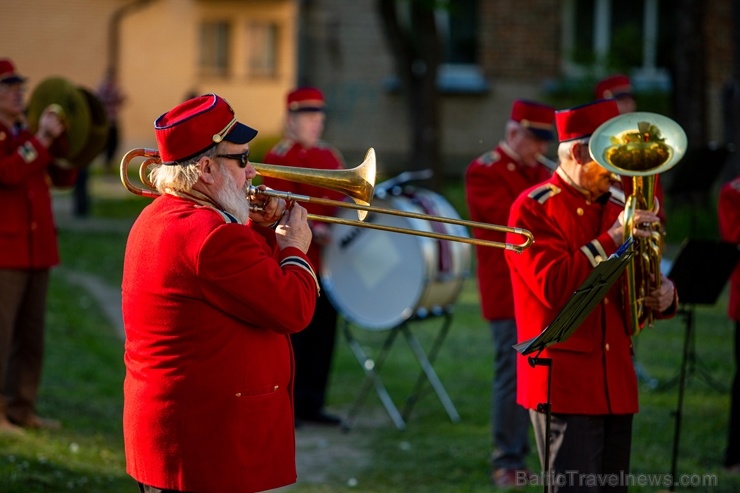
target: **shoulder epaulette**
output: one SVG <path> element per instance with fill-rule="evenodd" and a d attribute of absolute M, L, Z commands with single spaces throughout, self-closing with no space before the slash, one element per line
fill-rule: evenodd
<path fill-rule="evenodd" d="M 287 139 L 282 139 L 273 147 L 272 152 L 277 155 L 283 156 L 293 147 L 294 141 Z"/>
<path fill-rule="evenodd" d="M 501 154 L 495 150 L 491 150 L 482 155 L 479 159 L 480 162 L 485 165 L 489 165 L 493 164 L 497 162 L 501 159 Z"/>
<path fill-rule="evenodd" d="M 528 195 L 528 197 L 537 201 L 543 205 L 547 200 L 561 192 L 561 189 L 551 183 L 547 183 L 540 186 L 532 190 Z"/>

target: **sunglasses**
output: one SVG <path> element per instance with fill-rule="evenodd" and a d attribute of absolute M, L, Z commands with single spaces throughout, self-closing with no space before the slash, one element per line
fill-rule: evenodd
<path fill-rule="evenodd" d="M 239 168 L 245 168 L 249 161 L 250 151 L 248 150 L 241 154 L 219 154 L 214 157 L 217 157 L 229 159 L 233 159 L 239 162 Z"/>

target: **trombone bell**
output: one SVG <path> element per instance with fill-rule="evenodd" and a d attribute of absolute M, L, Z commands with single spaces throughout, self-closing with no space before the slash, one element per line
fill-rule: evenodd
<path fill-rule="evenodd" d="M 373 148 L 369 148 L 362 163 L 353 169 L 335 170 L 323 170 L 266 164 L 262 163 L 250 163 L 255 169 L 259 175 L 269 177 L 326 188 L 343 193 L 352 199 L 359 206 L 369 206 L 374 194 L 376 171 L 376 163 L 375 152 Z M 365 219 L 367 211 L 358 209 L 357 214 L 360 221 Z"/>

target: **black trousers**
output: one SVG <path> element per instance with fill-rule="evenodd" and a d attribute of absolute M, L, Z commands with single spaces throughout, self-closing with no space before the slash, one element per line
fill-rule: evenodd
<path fill-rule="evenodd" d="M 0 414 L 4 414 L 10 419 L 21 424 L 35 413 L 36 403 L 43 367 L 46 303 L 49 278 L 49 269 L 30 270 L 12 269 L 0 269 Z"/>
<path fill-rule="evenodd" d="M 160 489 L 137 482 L 140 493 L 189 493 L 178 490 Z"/>
<path fill-rule="evenodd" d="M 626 492 L 628 488 L 626 477 L 629 473 L 630 455 L 633 415 L 552 415 L 549 440 L 545 437 L 546 425 L 546 414 L 530 410 L 530 414 L 541 462 L 544 466 L 544 448 L 549 442 L 550 448 L 550 476 L 553 487 L 550 491 L 560 493 L 569 493 Z"/>
<path fill-rule="evenodd" d="M 313 416 L 322 411 L 325 403 L 328 380 L 331 368 L 336 338 L 337 312 L 329 301 L 322 287 L 322 293 L 317 300 L 317 306 L 312 320 L 306 329 L 291 336 L 296 362 L 294 395 L 295 401 L 295 413 L 297 418 Z"/>

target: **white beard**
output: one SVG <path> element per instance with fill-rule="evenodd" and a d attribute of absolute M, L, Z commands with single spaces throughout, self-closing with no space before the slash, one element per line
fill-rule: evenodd
<path fill-rule="evenodd" d="M 216 194 L 215 200 L 223 207 L 225 211 L 234 215 L 242 224 L 246 224 L 249 220 L 250 207 L 250 203 L 248 195 L 249 182 L 246 182 L 243 188 L 239 189 L 233 176 L 226 170 L 221 168 L 220 173 L 222 174 L 224 185 Z"/>

